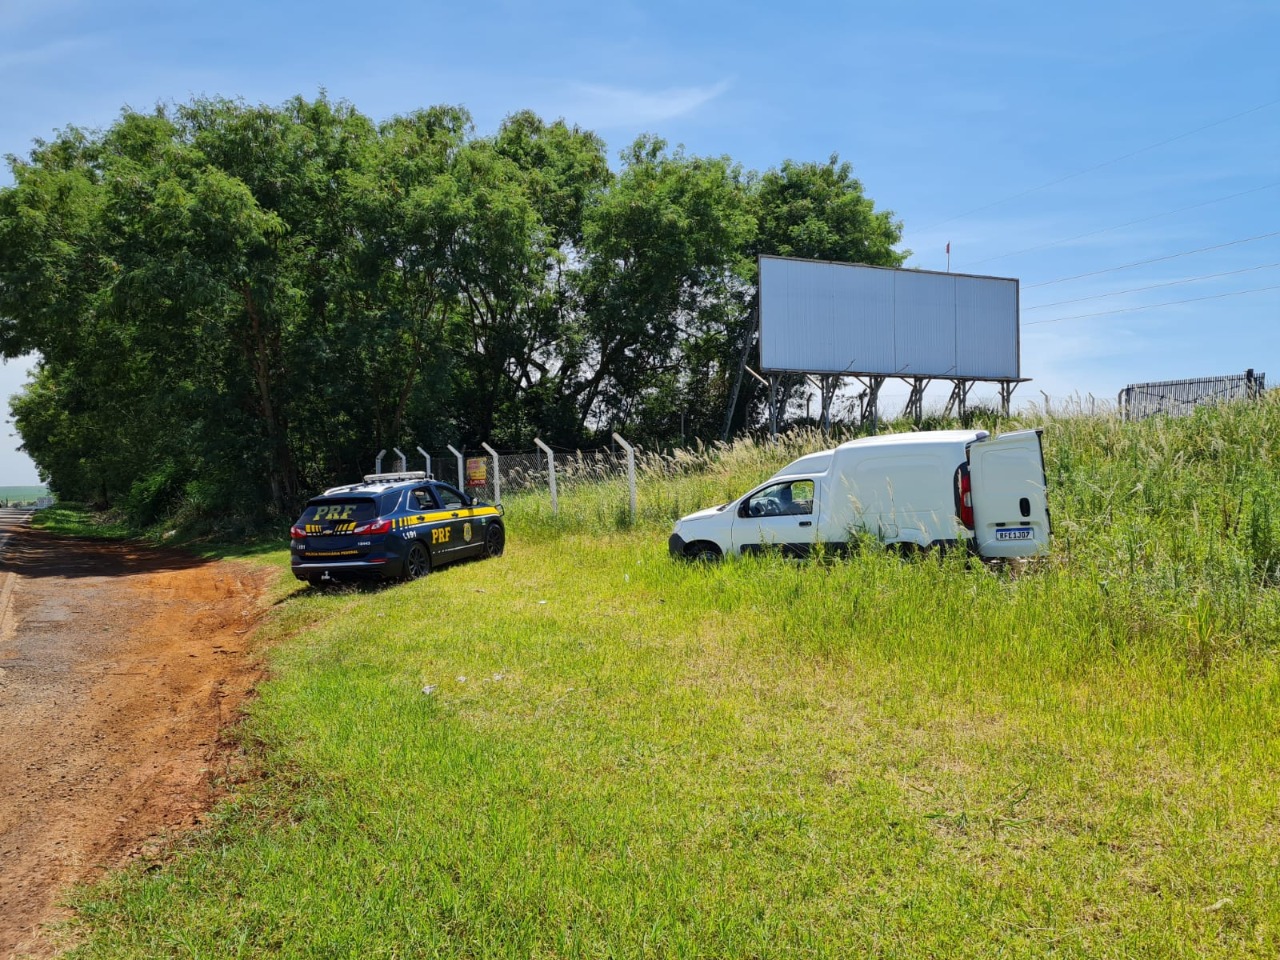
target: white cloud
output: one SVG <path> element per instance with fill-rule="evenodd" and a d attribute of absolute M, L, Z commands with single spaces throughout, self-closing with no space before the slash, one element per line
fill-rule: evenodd
<path fill-rule="evenodd" d="M 660 122 L 691 113 L 725 93 L 731 84 L 726 80 L 710 86 L 671 88 L 653 91 L 592 84 L 575 84 L 572 90 L 572 108 L 565 111 L 566 115 L 574 117 L 576 122 L 590 128 L 632 127 Z"/>

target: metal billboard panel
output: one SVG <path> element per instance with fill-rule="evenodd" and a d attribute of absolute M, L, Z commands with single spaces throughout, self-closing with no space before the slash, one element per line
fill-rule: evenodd
<path fill-rule="evenodd" d="M 956 365 L 955 301 L 955 278 L 946 274 L 894 272 L 895 296 L 894 329 L 896 349 L 894 374 L 907 377 L 928 376 L 953 376 Z"/>
<path fill-rule="evenodd" d="M 842 359 L 846 362 L 842 370 L 868 366 L 877 368 L 892 365 L 895 361 L 896 347 L 893 334 L 893 319 L 895 299 L 894 275 L 886 271 L 829 271 L 835 279 L 833 291 L 837 306 L 836 317 L 840 334 L 833 343 L 830 356 L 837 364 Z"/>
<path fill-rule="evenodd" d="M 975 379 L 1019 377 L 1018 281 L 956 275 L 956 376 Z"/>
<path fill-rule="evenodd" d="M 763 256 L 759 260 L 761 366 L 764 371 L 963 379 L 1019 379 L 1018 288 L 1017 280 Z"/>

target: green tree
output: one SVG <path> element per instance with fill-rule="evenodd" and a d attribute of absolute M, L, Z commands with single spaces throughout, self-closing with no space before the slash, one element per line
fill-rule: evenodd
<path fill-rule="evenodd" d="M 904 263 L 910 252 L 894 249 L 901 240 L 902 225 L 889 210 L 877 211 L 853 172 L 852 165 L 833 154 L 826 163 L 785 161 L 780 167 L 760 175 L 752 187 L 759 227 L 751 251 L 753 257 L 761 254 L 896 267 Z"/>
<path fill-rule="evenodd" d="M 466 439 L 525 444 L 539 432 L 558 442 L 574 442 L 580 435 L 571 391 L 574 366 L 564 360 L 581 337 L 576 298 L 575 269 L 583 241 L 585 211 L 612 180 L 600 139 L 560 120 L 548 125 L 528 111 L 509 116 L 493 139 L 473 142 L 463 154 L 458 172 L 466 242 L 457 244 L 454 261 L 462 298 L 461 322 L 457 327 L 459 364 L 455 367 L 460 405 L 471 413 Z"/>
<path fill-rule="evenodd" d="M 595 134 L 525 112 L 509 116 L 492 137 L 477 138 L 466 110 L 442 105 L 376 124 L 349 105 L 322 97 L 270 107 L 214 97 L 144 114 L 127 110 L 101 134 L 68 128 L 21 160 L 9 158 L 15 184 L 0 190 L 0 353 L 42 357 L 35 378 L 11 405 L 28 450 L 60 495 L 123 503 L 139 520 L 181 508 L 211 517 L 290 515 L 309 490 L 364 472 L 377 449 L 449 442 L 525 444 L 534 434 L 575 444 L 610 426 L 652 442 L 715 433 L 733 390 L 760 252 L 896 265 L 900 225 L 866 199 L 848 164 L 788 164 L 762 175 L 746 175 L 731 159 L 691 157 L 653 137 L 638 138 L 613 174 Z M 756 409 L 743 402 L 739 422 Z"/>
<path fill-rule="evenodd" d="M 680 414 L 706 399 L 689 394 L 698 372 L 691 368 L 688 348 L 717 333 L 724 314 L 719 306 L 735 287 L 745 269 L 743 255 L 755 230 L 741 169 L 727 158 L 699 158 L 668 151 L 664 140 L 642 136 L 623 154 L 623 168 L 613 185 L 588 211 L 582 277 L 585 336 L 573 361 L 578 373 L 575 392 L 581 424 L 635 424 L 648 436 L 665 439 L 678 434 Z"/>

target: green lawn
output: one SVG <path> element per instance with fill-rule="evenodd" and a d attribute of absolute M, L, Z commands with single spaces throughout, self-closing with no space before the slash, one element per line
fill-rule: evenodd
<path fill-rule="evenodd" d="M 1134 426 L 1083 418 L 1044 425 L 1057 540 L 1051 560 L 1015 575 L 954 556 L 908 563 L 872 550 L 846 561 L 803 564 L 768 558 L 704 567 L 671 562 L 664 552 L 670 514 L 736 494 L 803 446 L 720 448 L 644 481 L 640 522 L 627 523 L 615 486 L 566 486 L 559 518 L 531 496 L 510 502 L 507 556 L 442 570 L 417 583 L 384 590 L 293 594 L 267 626 L 273 677 L 254 704 L 244 739 L 262 775 L 221 808 L 208 830 L 79 898 L 83 957 L 750 957 L 1275 957 L 1280 950 L 1280 490 L 1280 401 Z"/>

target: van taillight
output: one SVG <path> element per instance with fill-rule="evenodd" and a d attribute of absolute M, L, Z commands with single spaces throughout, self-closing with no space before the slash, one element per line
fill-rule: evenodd
<path fill-rule="evenodd" d="M 959 518 L 962 524 L 970 530 L 974 529 L 974 517 L 971 484 L 970 474 L 967 468 L 961 467 L 958 473 L 958 492 Z"/>
<path fill-rule="evenodd" d="M 392 525 L 391 520 L 377 520 L 372 522 L 359 526 L 353 531 L 353 535 L 371 535 L 384 534 L 390 532 Z"/>

